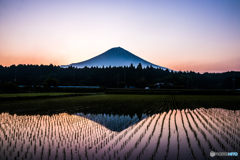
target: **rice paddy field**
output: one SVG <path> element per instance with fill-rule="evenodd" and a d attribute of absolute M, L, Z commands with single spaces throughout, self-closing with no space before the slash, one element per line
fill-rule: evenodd
<path fill-rule="evenodd" d="M 46 98 L 4 100 L 0 102 L 0 159 L 90 159 L 131 159 L 142 160 L 155 159 L 178 159 L 182 160 L 189 159 L 239 159 L 240 147 L 240 95 L 159 95 L 107 94 L 99 93 L 101 94 L 65 96 Z M 220 156 L 220 151 L 229 154 Z"/>
<path fill-rule="evenodd" d="M 57 92 L 53 93 L 19 93 L 13 94 L 15 93 L 11 94 L 0 94 L 0 98 L 6 98 L 21 97 L 34 97 L 49 96 L 49 97 L 56 96 L 64 96 L 69 95 L 73 95 L 76 93 L 60 93 Z"/>

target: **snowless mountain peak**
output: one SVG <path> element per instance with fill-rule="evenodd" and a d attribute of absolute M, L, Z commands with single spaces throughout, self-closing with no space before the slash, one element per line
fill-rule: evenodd
<path fill-rule="evenodd" d="M 67 65 L 63 65 L 60 67 L 66 68 L 70 66 L 76 67 L 79 68 L 84 68 L 85 66 L 90 67 L 98 67 L 100 68 L 104 66 L 105 67 L 112 66 L 110 67 L 117 66 L 115 67 L 124 66 L 130 66 L 132 63 L 136 68 L 141 62 L 142 67 L 152 66 L 154 68 L 161 68 L 165 70 L 167 68 L 156 65 L 149 62 L 137 56 L 126 50 L 121 47 L 114 47 L 99 55 L 85 61 L 74 63 Z"/>

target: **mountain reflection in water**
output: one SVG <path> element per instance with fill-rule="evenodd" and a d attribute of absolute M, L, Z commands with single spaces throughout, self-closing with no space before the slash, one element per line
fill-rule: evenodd
<path fill-rule="evenodd" d="M 100 124 L 113 131 L 115 131 L 119 132 L 138 122 L 140 121 L 140 120 L 136 114 L 132 117 L 131 117 L 128 115 L 120 115 L 122 116 L 116 115 L 98 114 L 86 114 L 86 115 L 82 113 L 77 113 L 76 115 L 87 118 L 87 119 L 92 120 Z M 142 114 L 141 119 L 141 120 L 148 117 L 146 114 Z"/>
<path fill-rule="evenodd" d="M 240 119 L 240 111 L 234 111 L 223 109 L 207 109 L 202 108 L 193 110 L 170 110 L 167 114 L 166 112 L 155 114 L 150 117 L 143 115 L 140 122 L 137 116 L 129 117 L 130 116 L 99 115 L 83 114 L 71 115 L 64 113 L 51 116 L 20 116 L 3 113 L 0 116 L 0 159 L 94 159 L 206 159 L 210 158 L 210 151 L 221 152 L 236 152 L 240 153 L 240 124 L 238 123 Z M 231 157 L 221 157 L 225 159 Z M 119 126 L 119 129 L 115 128 Z M 216 159 L 216 157 L 210 159 Z"/>

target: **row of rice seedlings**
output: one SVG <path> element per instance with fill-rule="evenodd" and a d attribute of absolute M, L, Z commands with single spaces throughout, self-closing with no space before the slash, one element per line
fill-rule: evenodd
<path fill-rule="evenodd" d="M 225 134 L 229 135 L 229 137 L 233 139 L 235 136 L 234 137 L 235 133 L 237 136 L 237 132 L 236 129 L 232 126 L 230 125 L 232 124 L 228 124 L 222 120 L 220 119 L 222 118 L 219 118 L 224 116 L 220 114 L 211 114 L 211 112 L 204 110 L 207 116 L 211 118 L 210 119 L 214 122 L 213 123 L 217 124 L 217 126 L 221 126 L 221 128 Z M 232 117 L 234 116 L 232 115 L 228 115 Z"/>
<path fill-rule="evenodd" d="M 45 140 L 46 139 L 42 140 L 45 141 Z M 41 145 L 41 140 L 40 143 Z M 44 137 L 45 137 L 45 136 L 44 135 Z M 67 136 L 67 138 L 68 138 L 68 137 Z M 66 144 L 66 141 L 65 142 Z"/>
<path fill-rule="evenodd" d="M 182 150 L 182 148 L 186 148 L 186 146 L 183 146 L 185 144 L 188 144 L 188 148 L 189 146 L 189 141 L 188 134 L 186 134 L 186 128 L 185 128 L 183 119 L 182 114 L 186 108 L 190 107 L 189 103 L 186 102 L 186 100 L 185 96 L 180 96 L 182 97 L 176 96 L 178 97 L 174 96 L 174 99 L 177 111 L 176 112 L 176 116 L 174 116 L 179 118 L 178 119 L 177 121 L 175 117 L 175 125 L 177 133 L 177 139 L 178 145 L 177 143 L 178 148 L 177 159 L 181 158 L 182 159 L 188 158 L 186 156 L 192 155 L 189 153 L 192 153 L 192 150 L 188 149 L 190 150 Z M 185 153 L 185 157 L 181 157 L 184 156 L 183 152 L 187 152 Z M 182 134 L 182 131 L 184 131 L 184 134 Z M 181 153 L 183 154 L 178 154 Z"/>
<path fill-rule="evenodd" d="M 179 138 L 179 132 L 177 124 L 177 114 L 179 110 L 178 111 L 178 106 L 176 105 L 175 104 L 176 110 L 174 117 L 174 120 L 175 126 L 177 137 L 177 159 L 179 159 L 179 145 L 180 147 L 179 143 L 180 145 Z"/>
<path fill-rule="evenodd" d="M 210 133 L 211 133 L 211 134 L 213 137 L 217 142 L 219 146 L 219 147 L 223 148 L 219 151 L 223 151 L 221 150 L 226 151 L 233 151 L 231 149 L 232 147 L 228 145 L 225 143 L 225 144 L 221 142 L 225 142 L 224 141 L 221 137 L 223 136 L 219 137 L 219 132 L 217 132 L 214 130 L 212 130 L 213 132 L 209 132 L 212 131 L 210 130 L 207 131 Z M 215 128 L 210 126 L 212 126 L 212 125 L 211 123 L 209 126 L 211 128 Z M 204 116 L 200 113 L 199 114 L 200 116 Z M 218 147 L 216 144 L 213 146 Z M 218 134 L 216 134 L 212 133 L 215 132 L 216 133 Z M 212 140 L 213 143 L 213 139 L 209 139 Z M 202 117 L 205 118 L 206 120 L 206 117 Z M 202 108 L 201 110 L 203 110 Z M 235 149 L 234 151 L 236 151 Z"/>
<path fill-rule="evenodd" d="M 162 99 L 158 101 L 154 106 L 155 109 L 156 107 L 155 112 L 156 113 L 161 113 L 161 110 L 162 112 L 164 108 L 163 104 L 163 100 Z"/>
<path fill-rule="evenodd" d="M 199 127 L 200 123 L 201 122 L 195 122 L 198 121 L 198 120 L 194 112 L 193 111 L 189 111 L 188 115 L 189 115 L 188 117 L 189 121 L 193 122 L 194 123 L 189 123 L 189 126 L 190 124 L 193 131 L 195 137 L 197 141 L 199 147 L 201 151 L 203 156 L 204 156 L 204 159 L 208 159 L 207 158 L 208 153 L 212 150 L 208 147 L 208 143 L 210 143 L 210 142 L 207 138 L 205 132 Z"/>
<path fill-rule="evenodd" d="M 234 115 L 235 115 L 235 111 L 229 110 L 219 109 L 218 112 L 218 114 L 222 114 L 224 116 L 221 118 L 225 119 L 225 121 L 231 124 L 231 126 L 237 127 L 238 124 L 236 122 L 237 120 Z M 213 110 L 207 110 L 211 112 Z M 227 117 L 226 119 L 224 118 Z"/>
<path fill-rule="evenodd" d="M 27 159 L 31 158 L 44 159 L 57 159 L 59 156 L 68 159 L 74 159 L 83 158 L 90 159 L 102 157 L 106 159 L 113 158 L 135 158 L 131 156 L 134 150 L 138 151 L 145 150 L 152 143 L 151 139 L 156 129 L 160 115 L 155 115 L 144 120 L 138 124 L 129 128 L 121 133 L 115 133 L 96 123 L 80 116 L 71 116 L 66 114 L 64 115 L 45 116 L 39 117 L 31 116 L 24 118 L 20 116 L 14 120 L 13 116 L 5 115 L 6 119 L 3 121 L 11 122 L 11 127 L 8 125 L 1 125 L 4 131 L 8 135 L 6 139 L 2 138 L 4 134 L 0 129 L 0 145 L 4 142 L 4 148 L 0 147 L 0 153 L 6 157 L 15 158 L 13 157 Z M 161 148 L 170 150 L 170 138 L 174 136 L 170 129 L 174 125 L 170 124 L 173 120 L 174 114 L 177 118 L 178 113 L 170 110 L 174 103 L 179 103 L 171 96 L 165 104 L 170 106 L 168 114 L 163 113 L 163 121 L 160 125 L 162 126 L 158 141 L 151 157 L 152 159 L 156 157 L 160 144 L 160 140 L 163 134 L 163 126 L 168 125 L 168 133 L 162 137 L 168 137 L 168 143 L 166 146 L 162 146 Z M 195 131 L 193 124 L 198 128 L 197 122 L 193 120 L 194 123 L 190 123 L 190 119 L 193 116 L 200 120 L 200 118 L 191 114 L 191 111 L 181 113 L 188 118 L 184 121 L 188 122 L 184 124 L 182 115 L 181 114 L 182 124 L 183 125 L 189 126 L 189 134 Z M 131 137 L 143 134 L 149 140 L 145 142 L 143 146 L 137 145 L 137 148 L 131 146 L 131 145 L 135 146 L 134 139 Z M 204 118 L 200 115 L 201 119 L 206 123 L 203 123 L 207 129 L 204 130 L 200 129 L 197 130 L 204 132 L 208 132 L 212 136 Z M 180 130 L 176 118 L 175 117 L 175 126 L 178 133 L 182 132 Z M 100 143 L 101 141 L 102 149 L 98 150 L 95 146 Z M 138 159 L 145 158 L 146 155 L 140 154 L 142 155 L 135 157 Z M 168 123 L 163 123 L 167 115 Z M 213 146 L 212 139 L 208 143 Z M 113 145 L 118 140 L 119 145 Z M 32 123 L 28 125 L 18 123 Z M 142 123 L 148 121 L 143 127 Z M 148 123 L 153 120 L 156 123 Z M 18 132 L 14 126 L 18 126 Z M 13 133 L 10 137 L 8 133 Z M 4 118 L 0 117 L 1 122 Z M 9 121 L 6 117 L 9 116 Z M 205 133 L 205 140 L 207 138 Z M 178 146 L 180 144 L 178 139 Z M 191 143 L 193 143 L 191 138 Z M 164 157 L 168 158 L 169 156 Z M 168 155 L 167 150 L 166 153 Z"/>
<path fill-rule="evenodd" d="M 156 157 L 154 158 L 159 159 L 163 159 L 166 154 L 167 150 L 168 140 L 169 132 L 167 131 L 170 131 L 166 128 L 168 128 L 168 121 L 170 116 L 172 112 L 170 109 L 166 115 L 165 120 L 162 125 L 162 130 L 163 128 L 161 135 L 160 133 L 161 139 L 159 139 L 159 144 L 157 144 L 156 148 L 159 148 L 155 151 L 159 153 L 157 154 L 153 152 L 152 157 L 156 155 Z"/>
<path fill-rule="evenodd" d="M 168 98 L 166 96 L 163 100 L 163 98 L 157 100 L 157 102 L 152 106 L 154 111 L 153 113 L 161 113 L 162 110 L 163 112 L 165 108 L 164 103 L 164 99 Z"/>
<path fill-rule="evenodd" d="M 215 143 L 213 142 L 214 144 L 212 144 L 213 139 L 212 140 L 211 135 L 208 130 L 205 124 L 202 120 L 200 116 L 198 116 L 198 114 L 196 110 L 193 110 L 192 115 L 192 116 L 196 118 L 194 119 L 193 119 L 199 131 L 202 135 L 203 136 L 205 141 L 202 141 L 202 143 L 205 142 L 207 142 L 208 146 L 209 147 L 204 148 L 206 149 L 206 154 L 207 152 L 207 148 L 209 152 L 212 151 L 216 151 L 216 152 L 220 150 L 218 150 L 214 147 L 218 147 L 214 145 Z"/>
<path fill-rule="evenodd" d="M 184 131 L 185 131 L 188 144 L 188 146 L 190 150 L 191 154 L 194 159 L 196 159 L 196 156 L 194 155 L 193 148 L 192 148 L 189 136 L 188 131 L 185 126 L 183 116 L 182 114 L 184 113 L 181 113 L 185 111 L 183 109 L 180 113 L 183 127 Z"/>
<path fill-rule="evenodd" d="M 224 126 L 220 128 L 218 127 L 222 125 L 216 121 L 214 117 L 213 119 L 210 115 L 204 114 L 207 112 L 204 112 L 204 108 L 202 114 L 206 116 L 210 117 L 211 122 L 213 122 L 213 123 L 212 125 L 209 121 L 211 127 L 213 125 L 217 127 L 214 127 L 214 131 L 218 134 L 217 135 L 220 135 L 220 137 L 218 138 L 218 136 L 215 137 L 217 138 L 215 139 L 220 139 L 217 141 L 221 141 L 218 143 L 221 143 L 221 145 L 222 146 L 226 146 L 224 147 L 229 149 L 231 148 L 235 150 L 237 149 L 237 151 L 239 147 L 236 145 L 234 144 L 236 144 L 235 140 L 237 139 L 235 138 L 228 132 L 227 133 L 225 132 L 227 134 L 222 133 L 222 131 L 225 131 L 225 127 Z M 224 145 L 222 142 L 226 142 L 225 143 Z"/>
<path fill-rule="evenodd" d="M 201 157 L 203 155 L 204 155 L 203 147 L 200 145 L 200 141 L 197 137 L 197 133 L 192 127 L 187 114 L 192 110 L 188 109 L 185 109 L 180 112 L 181 114 L 182 122 L 184 130 L 185 130 L 188 142 L 188 144 L 190 144 L 189 147 L 191 150 L 192 155 L 196 158 L 197 156 L 198 158 Z M 191 108 L 191 106 L 188 101 L 185 100 L 185 98 L 180 100 L 179 99 L 175 99 L 175 102 L 179 104 L 178 107 L 183 108 Z M 199 141 L 198 142 L 198 143 L 191 138 L 191 142 L 189 143 L 190 139 L 188 137 L 193 137 L 194 134 L 195 140 Z M 185 119 L 187 123 L 184 123 L 183 118 L 183 114 Z M 199 149 L 200 148 L 201 152 L 201 154 L 197 148 L 198 145 Z M 186 132 L 187 131 L 189 132 Z"/>
<path fill-rule="evenodd" d="M 123 148 L 127 145 L 124 143 L 121 145 L 121 149 L 120 149 L 124 156 L 124 159 L 128 159 L 131 155 L 131 152 L 132 154 L 133 150 L 138 149 L 140 148 L 136 147 L 136 144 L 137 142 L 141 142 L 142 140 L 142 139 L 147 132 L 153 120 L 156 116 L 156 115 L 153 116 L 148 118 L 148 122 L 149 120 L 148 125 L 147 123 L 144 125 L 147 125 L 144 130 L 144 128 L 142 129 L 137 130 L 137 132 L 135 129 L 135 136 L 139 136 L 138 140 L 137 141 L 134 146 L 134 143 L 128 145 L 127 148 Z M 140 127 L 142 128 L 144 126 Z M 129 151 L 130 149 L 130 153 Z M 142 135 L 139 135 L 140 134 Z"/>
<path fill-rule="evenodd" d="M 44 149 L 44 143 L 42 147 L 41 156 L 39 157 L 44 158 L 44 156 L 43 155 L 45 150 L 47 150 L 47 149 Z M 89 154 L 87 153 L 87 149 L 86 149 L 87 147 L 85 147 L 85 152 L 86 153 L 85 156 L 87 158 L 86 156 Z M 51 155 L 51 151 L 48 149 L 48 154 Z M 67 156 L 65 155 L 65 152 L 63 152 L 64 153 L 64 157 Z M 70 129 L 70 127 L 65 127 L 67 128 Z M 65 137 L 68 138 L 68 139 L 72 137 Z M 45 141 L 45 139 L 42 140 L 44 142 Z M 70 120 L 68 118 L 65 119 Z M 41 139 L 40 139 L 40 143 L 41 143 Z M 63 137 L 65 134 L 63 134 Z M 65 141 L 65 144 L 66 144 L 66 141 Z M 67 144 L 67 147 L 69 143 Z M 59 151 L 57 150 L 56 152 Z M 86 131 L 85 133 L 87 133 Z M 55 157 L 57 157 L 56 155 Z M 76 134 L 75 135 L 76 136 Z M 48 118 L 47 118 L 48 119 Z M 60 128 L 61 128 L 61 127 Z M 72 153 L 72 152 L 71 152 Z M 71 154 L 72 155 L 72 154 Z M 94 156 L 94 155 L 93 155 Z M 72 156 L 71 157 L 72 157 Z"/>
<path fill-rule="evenodd" d="M 118 137 L 116 139 L 115 137 L 114 143 L 111 143 L 107 145 L 111 147 L 104 147 L 108 149 L 107 150 L 100 152 L 102 153 L 101 157 L 106 158 L 107 158 L 106 155 L 107 157 L 106 153 L 108 153 L 108 155 L 115 158 L 118 154 L 120 151 L 122 154 L 120 156 L 124 155 L 124 151 L 123 151 L 125 147 L 131 140 L 131 139 L 143 125 L 146 121 L 147 119 L 144 120 L 140 123 L 138 125 L 134 125 L 132 126 L 120 133 L 118 133 Z M 113 154 L 112 154 L 108 151 L 112 150 Z M 136 128 L 135 130 L 134 132 L 134 128 Z M 134 127 L 135 126 L 137 127 Z M 119 143 L 121 144 L 118 144 Z"/>
<path fill-rule="evenodd" d="M 197 135 L 197 131 L 194 129 L 195 127 L 193 122 L 192 124 L 190 123 L 194 121 L 189 122 L 191 121 L 189 120 L 191 116 L 189 116 L 191 111 L 185 112 L 187 111 L 183 112 L 184 113 L 184 117 L 186 117 L 188 123 L 187 124 L 192 132 L 192 134 L 193 134 L 196 141 L 193 141 L 192 139 L 192 146 L 194 149 L 196 157 L 198 157 L 200 159 L 206 159 L 206 155 L 206 154 L 202 145 L 201 146 L 201 141 L 199 139 Z M 204 156 L 205 156 L 205 157 L 201 157 Z M 199 152 L 200 151 L 202 152 Z"/>
<path fill-rule="evenodd" d="M 107 153 L 111 154 L 111 157 L 117 157 L 118 153 L 121 152 L 121 153 L 120 157 L 124 155 L 126 150 L 128 150 L 129 146 L 128 148 L 129 145 L 127 145 L 131 140 L 133 136 L 137 136 L 133 134 L 137 134 L 140 129 L 141 131 L 141 127 L 142 129 L 144 123 L 148 120 L 151 120 L 148 118 L 144 120 L 140 123 L 137 124 L 139 125 L 133 125 L 136 127 L 131 127 L 125 131 L 122 131 L 124 132 L 117 134 L 119 135 L 115 141 L 114 144 L 109 144 L 112 145 L 112 149 L 111 149 L 113 154 L 109 153 L 109 149 L 108 148 Z M 103 158 L 107 156 L 104 151 L 104 154 L 100 157 L 104 157 Z M 127 148 L 124 147 L 128 146 L 127 147 Z M 119 145 L 117 144 L 120 143 Z M 119 159 L 119 156 L 118 157 Z"/>
<path fill-rule="evenodd" d="M 237 128 L 234 129 L 232 126 L 228 125 L 230 124 L 225 124 L 223 120 L 220 118 L 224 116 L 220 114 L 219 113 L 219 117 L 218 115 L 215 109 L 214 111 L 215 113 L 211 115 L 214 117 L 215 121 L 215 123 L 218 123 L 218 126 L 221 127 L 220 134 L 221 136 L 227 140 L 229 139 L 226 139 L 226 135 L 230 140 L 230 141 L 226 141 L 229 142 L 231 141 L 231 146 L 236 150 L 239 150 L 240 148 L 240 130 L 239 132 Z M 222 110 L 218 110 L 218 112 L 223 112 L 225 111 L 223 108 Z M 233 117 L 236 115 L 234 114 L 232 115 L 230 116 Z M 237 120 L 237 118 L 234 119 Z"/>
<path fill-rule="evenodd" d="M 170 144 L 171 132 L 171 117 L 174 111 L 172 110 L 170 110 L 170 106 L 174 106 L 173 103 L 170 103 L 169 105 L 169 109 L 171 112 L 170 117 L 169 115 L 168 126 L 168 134 L 169 132 L 168 137 L 168 142 L 167 146 L 166 155 L 165 154 L 164 159 L 168 159 L 167 158 L 169 154 L 169 150 L 170 146 L 169 148 Z"/>
<path fill-rule="evenodd" d="M 219 117 L 218 120 L 221 123 L 227 126 L 225 128 L 229 129 L 232 132 L 234 132 L 234 129 L 238 127 L 237 126 L 235 122 L 229 121 L 229 119 L 224 117 L 228 116 L 233 117 L 234 117 L 234 115 L 230 115 L 227 113 L 221 113 L 220 111 L 221 109 L 214 110 L 210 109 L 206 110 L 204 109 L 203 111 L 210 116 L 216 118 L 214 117 Z"/>
<path fill-rule="evenodd" d="M 165 112 L 161 113 L 164 115 L 161 126 L 161 130 L 159 135 L 158 138 L 156 146 L 150 159 L 154 159 L 156 156 L 158 152 L 161 138 L 162 138 L 163 130 L 164 128 L 163 127 L 165 120 L 165 119 L 167 115 L 167 113 Z M 137 156 L 137 159 L 140 159 L 142 157 Z M 165 105 L 164 109 L 165 111 L 165 107 L 166 107 Z M 164 105 L 163 102 L 162 105 Z"/>
<path fill-rule="evenodd" d="M 212 151 L 216 152 L 223 151 L 221 150 L 227 151 L 220 141 L 218 140 L 220 139 L 216 138 L 215 133 L 214 135 L 212 128 L 214 127 L 210 126 L 209 127 L 209 123 L 208 120 L 204 117 L 202 115 L 200 110 L 199 109 L 195 109 L 197 110 L 194 110 L 194 112 L 196 116 L 199 120 L 199 121 L 201 124 L 203 132 L 202 132 L 206 137 L 209 147 Z"/>
<path fill-rule="evenodd" d="M 171 106 L 173 110 L 173 114 L 169 123 L 169 131 L 171 135 L 171 140 L 169 135 L 168 139 L 169 137 L 169 144 L 167 150 L 168 150 L 168 154 L 166 154 L 165 159 L 179 159 L 179 141 L 179 132 L 177 124 L 177 113 L 179 113 L 179 110 L 178 110 L 181 106 L 179 104 L 179 100 L 174 96 L 171 97 L 172 101 Z M 172 154 L 169 154 L 169 150 L 170 152 Z"/>
<path fill-rule="evenodd" d="M 148 146 L 149 145 L 154 133 L 156 129 L 157 123 L 158 125 L 158 121 L 160 118 L 160 114 L 156 114 L 155 116 L 152 116 L 153 122 L 151 122 L 152 126 L 151 124 L 151 129 L 147 132 L 149 133 L 145 133 L 144 137 L 142 138 L 141 143 L 137 144 L 139 145 L 139 148 L 135 151 L 138 152 L 139 152 L 137 156 L 138 157 L 142 157 L 142 154 L 144 157 L 144 152 L 145 150 Z M 127 158 L 131 156 L 132 152 L 131 153 Z M 145 140 L 142 139 L 145 137 Z M 143 159 L 147 159 L 145 158 L 143 157 Z M 136 145 L 135 148 L 133 149 L 136 149 Z M 150 128 L 149 125 L 148 128 Z M 152 132 L 149 131 L 153 130 L 152 131 Z M 155 124 L 154 122 L 155 120 Z"/>
<path fill-rule="evenodd" d="M 150 142 L 154 134 L 159 120 L 161 116 L 161 114 L 158 114 L 156 115 L 157 117 L 155 124 L 154 124 L 152 132 L 148 139 L 147 144 L 146 142 L 146 147 L 149 143 L 150 145 Z"/>
<path fill-rule="evenodd" d="M 42 145 L 42 149 L 44 152 L 44 149 L 45 141 L 49 139 L 47 138 L 42 138 L 44 139 L 40 138 L 39 143 L 41 147 Z M 69 139 L 68 140 L 70 139 L 70 143 L 67 143 L 67 145 L 68 147 L 72 145 L 72 141 L 71 143 L 72 137 L 69 136 L 65 137 Z M 71 131 L 68 132 L 72 132 L 71 128 L 67 127 L 65 128 L 67 128 Z M 51 141 L 51 145 L 55 144 L 54 143 L 54 141 Z M 50 148 L 49 150 L 48 148 L 48 153 L 51 154 Z M 27 132 L 27 133 L 28 137 L 30 137 L 32 136 L 28 136 L 31 134 L 28 134 L 30 132 Z M 23 140 L 23 144 L 25 144 L 25 140 Z M 34 145 L 35 147 L 34 146 L 35 149 L 33 150 L 36 150 L 36 145 Z M 45 137 L 45 133 L 43 136 Z M 26 137 L 24 136 L 26 139 L 27 137 L 27 135 Z M 50 140 L 49 143 L 50 145 Z M 28 147 L 27 150 L 29 149 Z M 46 126 L 48 126 L 47 124 Z M 47 135 L 46 137 L 48 137 Z M 21 148 L 23 148 L 22 146 Z M 63 134 L 64 136 L 64 133 Z M 70 134 L 71 136 L 71 133 Z M 76 134 L 75 135 L 76 137 Z M 31 142 L 32 144 L 32 141 Z M 66 141 L 65 142 L 66 144 Z M 36 154 L 36 151 L 35 152 Z M 43 152 L 42 153 L 43 155 Z"/>
<path fill-rule="evenodd" d="M 148 118 L 145 119 L 136 126 L 135 130 L 134 131 L 132 127 L 131 129 L 133 133 L 131 134 L 136 134 L 138 130 L 142 128 L 142 127 L 148 119 Z M 123 136 L 123 135 L 119 133 L 118 139 L 117 137 L 113 144 L 113 147 L 117 147 L 117 149 L 119 145 L 118 144 L 121 140 Z M 119 148 L 120 150 L 120 147 Z"/>
<path fill-rule="evenodd" d="M 205 109 L 200 109 L 203 111 L 199 114 L 206 120 L 208 120 L 208 125 L 212 130 L 213 131 L 217 134 L 216 135 L 214 133 L 214 137 L 218 142 L 219 140 L 220 146 L 222 146 L 223 149 L 228 148 L 229 148 L 227 145 L 228 143 L 228 139 L 226 141 L 227 143 L 223 144 L 222 142 L 224 142 L 224 139 L 228 138 L 226 136 L 221 137 L 215 136 L 218 135 L 219 135 L 219 129 L 217 125 L 214 125 L 214 119 L 206 114 L 205 111 Z"/>
<path fill-rule="evenodd" d="M 186 99 L 186 98 L 187 97 L 183 96 L 178 97 L 180 96 L 174 96 L 174 100 L 176 105 L 177 105 L 178 109 L 181 109 L 179 110 L 183 109 L 190 108 L 190 107 L 187 102 Z"/>
<path fill-rule="evenodd" d="M 140 150 L 141 150 L 142 147 L 138 145 L 142 142 L 142 141 L 145 136 L 146 138 L 146 133 L 149 132 L 149 129 L 151 125 L 153 120 L 155 119 L 156 115 L 153 116 L 148 118 L 148 122 L 149 120 L 148 124 L 144 125 L 144 128 L 139 130 L 135 130 L 134 133 L 136 134 L 135 137 L 139 136 L 139 138 L 135 140 L 137 141 L 135 142 L 130 142 L 132 143 L 127 146 L 129 147 L 124 149 L 123 148 L 122 153 L 126 153 L 124 157 L 126 159 L 133 156 L 131 156 L 136 150 L 136 152 Z"/>
<path fill-rule="evenodd" d="M 222 113 L 227 112 L 225 109 L 208 109 L 207 112 L 207 114 L 212 116 L 223 126 L 224 132 L 225 130 L 226 129 L 231 132 L 231 133 L 236 135 L 239 139 L 240 141 L 240 134 L 239 136 L 240 130 L 240 125 L 237 123 L 238 119 L 235 114 L 234 112 L 229 112 L 231 113 L 233 114 L 228 114 L 229 117 L 232 117 L 233 120 L 235 120 L 235 122 L 232 122 L 232 121 L 229 123 L 226 122 L 226 117 L 225 119 L 226 115 Z"/>

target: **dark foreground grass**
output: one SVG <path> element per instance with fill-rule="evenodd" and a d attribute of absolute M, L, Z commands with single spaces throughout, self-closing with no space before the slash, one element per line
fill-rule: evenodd
<path fill-rule="evenodd" d="M 51 96 L 49 97 L 54 96 L 58 96 L 73 95 L 77 93 L 66 93 L 62 92 L 64 93 L 59 92 L 55 92 L 51 93 L 51 92 L 49 93 L 20 93 L 4 94 L 0 94 L 0 98 L 6 98 L 21 97 L 36 97 L 47 96 Z"/>
<path fill-rule="evenodd" d="M 166 111 L 170 109 L 193 109 L 202 107 L 207 108 L 222 108 L 234 110 L 240 110 L 240 96 L 236 95 L 140 95 L 126 94 L 128 95 L 120 94 L 100 94 L 96 95 L 85 95 L 70 97 L 62 97 L 42 99 L 27 99 L 22 100 L 20 99 L 12 101 L 0 101 L 0 112 L 7 112 L 11 114 L 16 114 L 21 115 L 28 114 L 26 115 L 45 114 L 55 114 L 65 112 L 71 114 L 79 112 L 88 113 L 94 113 L 117 114 L 133 115 L 136 114 L 140 115 L 143 113 L 150 114 Z"/>

